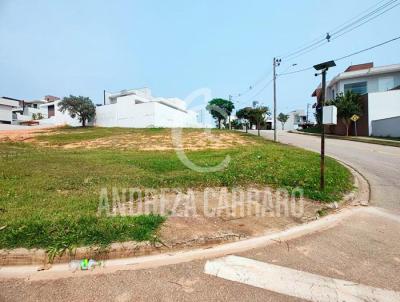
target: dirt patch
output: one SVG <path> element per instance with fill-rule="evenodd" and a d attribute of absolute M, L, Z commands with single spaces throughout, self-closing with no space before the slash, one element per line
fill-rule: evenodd
<path fill-rule="evenodd" d="M 240 145 L 251 145 L 256 143 L 254 141 L 235 133 L 211 133 L 198 131 L 200 132 L 197 132 L 184 133 L 176 138 L 170 132 L 163 134 L 139 134 L 137 133 L 118 135 L 110 137 L 71 143 L 62 145 L 62 148 L 69 149 L 83 148 L 88 149 L 109 148 L 127 150 L 132 149 L 146 151 L 156 151 L 173 150 L 176 148 L 182 148 L 187 150 L 220 149 L 225 149 Z"/>
<path fill-rule="evenodd" d="M 41 134 L 49 132 L 49 128 L 35 128 L 31 129 L 23 128 L 24 129 L 6 130 L 1 130 L 0 133 L 0 142 L 30 142 L 34 141 L 34 137 Z"/>
<path fill-rule="evenodd" d="M 90 258 L 101 260 L 139 256 L 197 248 L 208 248 L 218 244 L 230 242 L 283 230 L 318 218 L 321 211 L 328 212 L 333 211 L 325 204 L 305 199 L 291 199 L 287 200 L 268 188 L 249 188 L 230 192 L 225 188 L 212 188 L 212 192 L 205 193 L 204 191 L 168 192 L 161 194 L 143 194 L 144 197 L 121 202 L 117 201 L 113 202 L 109 210 L 109 215 L 113 216 L 136 215 L 152 213 L 167 215 L 167 220 L 162 226 L 154 242 L 133 242 L 113 243 L 110 247 L 103 249 L 96 247 L 81 247 L 55 257 L 54 263 L 67 262 L 76 259 Z M 41 249 L 35 249 L 29 250 L 23 248 L 11 250 L 0 250 L 0 265 L 12 265 L 47 264 L 49 260 L 45 250 Z M 235 199 L 236 194 L 243 194 L 239 199 Z M 268 192 L 265 194 L 258 194 L 253 192 Z"/>
<path fill-rule="evenodd" d="M 204 190 L 181 192 L 169 192 L 151 195 L 144 193 L 145 197 L 121 203 L 117 202 L 113 203 L 110 214 L 115 216 L 122 215 L 136 215 L 154 213 L 169 217 L 159 232 L 160 241 L 170 248 L 182 248 L 200 246 L 261 235 L 266 233 L 285 229 L 292 226 L 317 219 L 321 211 L 328 211 L 325 204 L 301 198 L 296 198 L 271 189 L 257 187 L 259 188 L 242 188 L 231 190 L 224 188 L 211 188 Z"/>

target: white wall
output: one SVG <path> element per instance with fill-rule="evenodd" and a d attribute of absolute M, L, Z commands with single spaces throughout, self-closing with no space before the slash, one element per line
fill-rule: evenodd
<path fill-rule="evenodd" d="M 139 104 L 135 104 L 134 100 L 128 98 L 121 100 L 119 97 L 118 102 L 119 103 L 96 107 L 96 116 L 95 125 L 103 127 L 125 127 L 138 128 L 155 127 L 155 121 L 154 117 L 155 113 L 155 103 L 151 102 Z"/>
<path fill-rule="evenodd" d="M 197 119 L 196 113 L 191 111 L 185 112 L 178 110 L 172 108 L 159 103 L 154 103 L 156 104 L 155 109 L 155 123 L 156 127 L 168 127 L 172 128 L 175 127 L 199 127 Z"/>
<path fill-rule="evenodd" d="M 118 98 L 118 103 L 96 107 L 96 118 L 95 125 L 103 127 L 127 127 L 136 128 L 159 127 L 199 127 L 196 117 L 196 113 L 191 111 L 185 112 L 175 109 L 157 102 L 149 102 L 136 104 L 133 98 Z"/>
<path fill-rule="evenodd" d="M 0 121 L 2 121 L 11 122 L 12 120 L 12 108 L 13 107 L 0 104 Z"/>
<path fill-rule="evenodd" d="M 58 103 L 61 101 L 55 101 L 55 102 L 43 105 L 40 106 L 40 110 L 47 116 L 48 108 L 48 104 L 52 105 L 54 104 L 55 111 L 55 115 L 49 118 L 39 120 L 39 124 L 42 125 L 50 125 L 61 126 L 66 125 L 74 127 L 79 126 L 81 126 L 81 123 L 78 118 L 73 118 L 70 116 L 68 110 L 64 113 L 58 110 Z"/>
<path fill-rule="evenodd" d="M 369 93 L 368 97 L 368 106 L 369 128 L 369 134 L 374 135 L 372 132 L 372 121 L 377 120 L 400 116 L 400 90 L 392 90 L 392 91 Z"/>
<path fill-rule="evenodd" d="M 372 121 L 372 135 L 375 136 L 382 136 L 387 137 L 385 136 L 396 137 L 400 137 L 400 116 L 396 117 Z"/>

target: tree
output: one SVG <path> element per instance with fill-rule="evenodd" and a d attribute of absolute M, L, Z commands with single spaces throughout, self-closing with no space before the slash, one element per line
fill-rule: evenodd
<path fill-rule="evenodd" d="M 258 106 L 260 107 L 252 108 L 251 107 L 250 116 L 250 120 L 251 120 L 257 125 L 258 135 L 259 137 L 260 135 L 260 126 L 263 121 L 265 121 L 266 117 L 266 116 L 270 115 L 270 112 L 268 107 L 264 106 Z"/>
<path fill-rule="evenodd" d="M 236 114 L 237 118 L 243 120 L 246 128 L 246 133 L 248 132 L 248 128 L 250 124 L 250 117 L 251 119 L 250 113 L 252 109 L 251 107 L 246 107 L 237 111 Z"/>
<path fill-rule="evenodd" d="M 244 123 L 243 121 L 239 119 L 236 119 L 232 121 L 231 124 L 232 128 L 235 129 L 243 129 Z"/>
<path fill-rule="evenodd" d="M 328 102 L 327 101 L 327 105 L 335 105 L 337 108 L 337 116 L 341 119 L 344 124 L 346 128 L 346 137 L 349 133 L 349 129 L 351 122 L 351 117 L 355 114 L 361 116 L 362 114 L 362 107 L 359 100 L 359 94 L 354 93 L 349 90 L 345 94 L 341 93 L 337 95 L 335 99 Z"/>
<path fill-rule="evenodd" d="M 79 121 L 82 123 L 82 127 L 85 127 L 87 122 L 91 121 L 95 117 L 96 111 L 95 105 L 93 103 L 88 97 L 70 95 L 69 97 L 64 97 L 62 101 L 58 105 L 60 111 L 64 113 L 64 112 L 68 111 L 70 116 L 73 118 L 78 117 Z"/>
<path fill-rule="evenodd" d="M 283 114 L 285 113 L 280 113 L 277 118 L 277 120 L 281 122 L 282 126 L 282 130 L 284 130 L 284 126 L 288 119 L 289 119 L 289 115 Z"/>
<path fill-rule="evenodd" d="M 220 130 L 221 126 L 221 120 L 225 120 L 226 122 L 226 118 L 229 117 L 229 121 L 230 121 L 230 117 L 233 110 L 235 108 L 233 102 L 220 98 L 215 98 L 215 99 L 210 100 L 206 108 L 217 122 L 218 127 Z"/>

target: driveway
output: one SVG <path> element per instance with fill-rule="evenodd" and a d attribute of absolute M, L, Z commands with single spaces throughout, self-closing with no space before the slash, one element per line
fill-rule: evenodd
<path fill-rule="evenodd" d="M 134 268 L 108 274 L 91 275 L 54 280 L 9 280 L 0 282 L 0 301 L 178 301 L 306 301 L 302 295 L 322 294 L 321 298 L 312 301 L 399 301 L 384 299 L 362 299 L 361 295 L 369 290 L 372 295 L 379 291 L 385 291 L 384 296 L 400 295 L 400 219 L 399 213 L 400 179 L 400 149 L 396 148 L 341 140 L 327 139 L 326 149 L 328 155 L 336 157 L 357 169 L 368 179 L 371 185 L 373 208 L 363 208 L 328 229 L 285 241 L 278 241 L 274 244 L 235 255 L 258 261 L 266 265 L 273 265 L 283 270 L 288 269 L 308 279 L 310 273 L 318 280 L 324 280 L 325 284 L 311 284 L 303 293 L 287 281 L 286 293 L 282 293 L 282 288 L 275 287 L 276 280 L 287 280 L 278 275 L 272 280 L 265 280 L 268 289 L 247 285 L 243 282 L 231 281 L 204 273 L 205 259 L 144 270 L 134 270 Z M 284 143 L 291 144 L 315 151 L 319 151 L 319 141 L 317 137 L 285 133 L 279 133 L 279 140 Z M 324 297 L 324 292 L 328 293 L 329 284 L 334 284 L 336 279 L 344 280 L 344 293 L 337 288 L 333 289 L 334 297 Z M 339 299 L 340 295 L 347 292 L 358 293 L 346 299 Z M 263 132 L 262 136 L 272 137 L 272 132 Z M 243 277 L 240 270 L 237 275 Z"/>

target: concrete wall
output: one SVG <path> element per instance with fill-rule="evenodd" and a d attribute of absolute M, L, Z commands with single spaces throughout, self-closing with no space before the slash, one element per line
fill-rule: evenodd
<path fill-rule="evenodd" d="M 55 101 L 54 103 L 50 103 L 50 105 L 54 105 L 55 111 L 55 115 L 49 118 L 44 118 L 46 119 L 39 120 L 39 124 L 42 125 L 52 125 L 59 126 L 68 125 L 73 127 L 80 126 L 81 126 L 81 123 L 80 123 L 78 118 L 72 118 L 69 114 L 68 112 L 62 113 L 62 112 L 58 110 L 58 103 L 61 101 Z M 47 109 L 49 104 L 45 104 L 40 106 L 40 110 L 43 112 L 46 117 L 47 115 Z"/>
<path fill-rule="evenodd" d="M 96 108 L 96 116 L 95 125 L 103 127 L 117 127 L 138 128 L 155 127 L 155 122 L 154 118 L 155 114 L 155 103 L 152 102 L 139 104 L 135 104 L 134 100 L 128 98 L 126 99 L 119 99 L 117 103 L 104 106 L 100 106 Z"/>
<path fill-rule="evenodd" d="M 0 104 L 0 122 L 11 122 L 12 120 L 12 107 L 10 106 Z"/>
<path fill-rule="evenodd" d="M 169 128 L 178 127 L 198 127 L 197 118 L 196 113 L 191 111 L 187 112 L 181 111 L 167 106 L 159 103 L 155 103 L 155 123 L 156 127 L 171 127 Z"/>
<path fill-rule="evenodd" d="M 103 127 L 125 127 L 136 128 L 159 127 L 197 127 L 196 113 L 192 112 L 186 112 L 178 110 L 157 102 L 150 102 L 135 104 L 135 98 L 127 98 L 119 98 L 117 103 L 104 106 L 100 106 L 96 108 L 96 118 L 95 125 Z"/>
<path fill-rule="evenodd" d="M 373 135 L 372 132 L 372 121 L 394 117 L 400 116 L 400 90 L 394 90 L 390 91 L 371 93 L 368 96 L 368 106 L 369 128 L 369 133 Z"/>
<path fill-rule="evenodd" d="M 400 137 L 400 116 L 389 118 L 377 120 L 372 121 L 372 134 L 373 136 L 394 137 Z"/>

